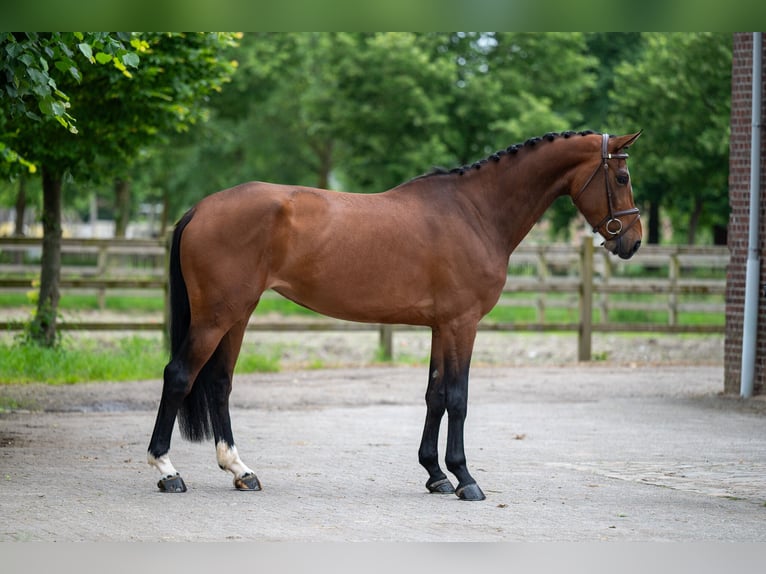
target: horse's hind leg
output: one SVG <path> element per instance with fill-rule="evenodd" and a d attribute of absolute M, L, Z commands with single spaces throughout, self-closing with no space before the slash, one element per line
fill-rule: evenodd
<path fill-rule="evenodd" d="M 238 490 L 255 491 L 261 490 L 261 485 L 255 473 L 242 462 L 234 442 L 229 409 L 229 398 L 232 387 L 233 370 L 240 350 L 247 324 L 247 318 L 236 325 L 226 334 L 201 374 L 212 378 L 209 409 L 216 448 L 217 463 L 221 469 L 231 472 L 234 476 L 234 485 Z"/>
<path fill-rule="evenodd" d="M 148 448 L 148 463 L 159 470 L 161 478 L 157 486 L 164 492 L 186 492 L 186 486 L 170 460 L 169 454 L 172 432 L 179 410 L 190 392 L 199 372 L 218 344 L 221 335 L 214 331 L 207 331 L 204 335 L 193 339 L 187 338 L 165 367 L 163 389 L 154 429 Z M 190 439 L 199 440 L 202 436 L 192 435 Z"/>

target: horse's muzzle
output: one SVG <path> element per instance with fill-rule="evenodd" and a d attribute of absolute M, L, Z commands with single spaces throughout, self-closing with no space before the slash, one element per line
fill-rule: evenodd
<path fill-rule="evenodd" d="M 627 241 L 624 236 L 617 237 L 619 238 L 607 240 L 604 244 L 604 246 L 607 250 L 625 260 L 630 259 L 639 249 L 641 244 L 641 240 Z"/>

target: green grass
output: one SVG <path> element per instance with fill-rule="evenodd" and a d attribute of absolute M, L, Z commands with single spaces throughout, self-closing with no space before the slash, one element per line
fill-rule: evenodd
<path fill-rule="evenodd" d="M 278 372 L 280 369 L 280 362 L 281 350 L 277 347 L 273 347 L 269 353 L 265 355 L 255 351 L 251 346 L 245 344 L 242 347 L 235 369 L 235 374 L 239 374 L 259 372 Z"/>
<path fill-rule="evenodd" d="M 66 340 L 57 348 L 46 348 L 32 344 L 0 343 L 0 384 L 21 384 L 33 382 L 61 385 L 84 382 L 156 379 L 161 378 L 168 356 L 159 338 L 131 336 L 109 341 L 90 339 Z M 262 372 L 274 372 L 280 369 L 280 354 L 278 349 L 273 349 L 269 355 L 262 355 L 244 347 L 235 371 L 239 373 Z"/>
<path fill-rule="evenodd" d="M 52 384 L 68 384 L 91 381 L 117 381 L 158 377 L 163 371 L 167 356 L 159 340 L 137 337 L 127 337 L 112 341 L 94 340 L 66 341 L 55 348 L 47 348 L 33 344 L 7 343 L 0 344 L 0 384 L 42 382 Z"/>

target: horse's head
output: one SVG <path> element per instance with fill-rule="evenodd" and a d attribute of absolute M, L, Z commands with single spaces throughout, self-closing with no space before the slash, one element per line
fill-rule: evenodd
<path fill-rule="evenodd" d="M 628 154 L 624 151 L 640 136 L 639 132 L 631 135 L 610 137 L 606 134 L 588 137 L 599 137 L 600 157 L 594 148 L 593 159 L 583 162 L 576 172 L 570 192 L 574 203 L 592 227 L 594 232 L 600 233 L 605 240 L 604 248 L 624 259 L 629 259 L 638 249 L 641 243 L 642 233 L 639 211 L 634 203 L 631 182 L 626 161 Z"/>

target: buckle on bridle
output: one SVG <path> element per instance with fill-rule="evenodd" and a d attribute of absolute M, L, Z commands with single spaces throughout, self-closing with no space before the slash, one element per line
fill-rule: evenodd
<path fill-rule="evenodd" d="M 611 236 L 613 237 L 620 234 L 623 228 L 622 220 L 616 218 L 612 218 L 607 221 L 604 227 L 605 231 Z M 616 223 L 616 229 L 613 229 L 611 225 Z"/>

